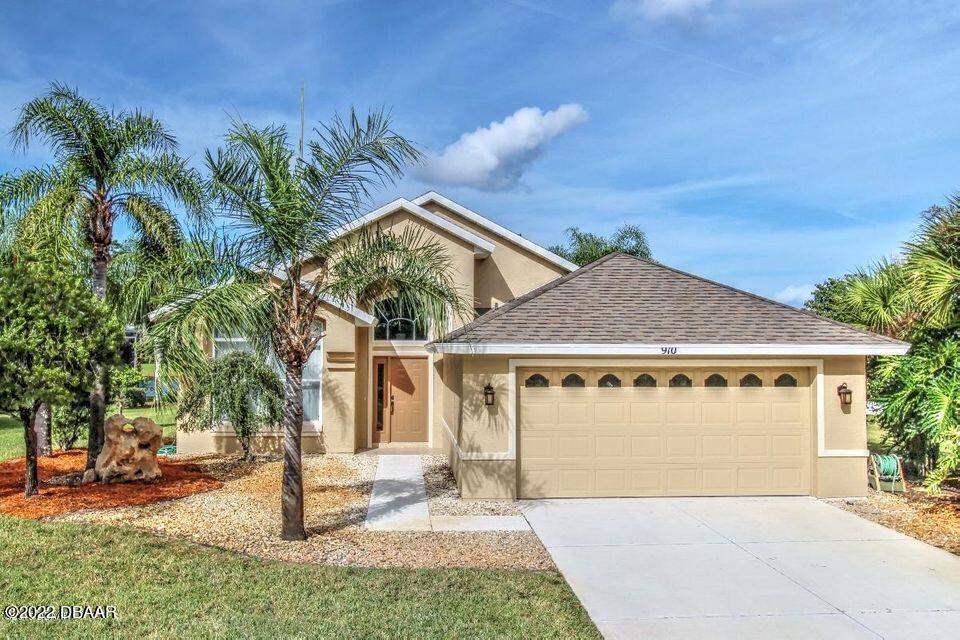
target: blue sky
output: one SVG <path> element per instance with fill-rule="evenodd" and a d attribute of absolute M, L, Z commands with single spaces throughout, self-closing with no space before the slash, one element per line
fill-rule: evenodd
<path fill-rule="evenodd" d="M 960 17 L 957 3 L 757 0 L 621 0 L 614 2 L 548 2 L 544 0 L 500 0 L 447 2 L 358 0 L 339 2 L 9 2 L 0 7 L 0 129 L 10 129 L 19 106 L 54 80 L 76 85 L 84 94 L 118 107 L 140 106 L 162 117 L 179 137 L 183 151 L 199 162 L 203 149 L 217 145 L 232 113 L 258 123 L 297 123 L 300 81 L 305 82 L 308 125 L 352 106 L 386 105 L 392 109 L 396 129 L 419 144 L 430 161 L 372 204 L 435 189 L 544 245 L 555 243 L 569 225 L 605 234 L 626 221 L 646 229 L 659 261 L 797 305 L 811 284 L 893 253 L 915 226 L 920 211 L 960 189 L 960 45 L 955 44 Z M 0 171 L 46 161 L 42 147 L 24 154 L 0 144 Z"/>

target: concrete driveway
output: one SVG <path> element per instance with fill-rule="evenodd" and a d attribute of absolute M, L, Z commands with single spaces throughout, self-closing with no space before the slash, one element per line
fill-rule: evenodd
<path fill-rule="evenodd" d="M 960 558 L 861 518 L 813 498 L 777 498 L 581 499 L 524 501 L 520 508 L 599 628 L 607 638 L 727 638 L 746 639 L 877 638 L 960 638 Z"/>

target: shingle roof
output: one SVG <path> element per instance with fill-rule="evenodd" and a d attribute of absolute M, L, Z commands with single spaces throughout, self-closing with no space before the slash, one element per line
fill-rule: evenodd
<path fill-rule="evenodd" d="M 897 347 L 907 345 L 897 340 L 859 330 L 771 300 L 659 264 L 615 252 L 509 302 L 438 340 L 436 344 L 559 344 L 752 344 L 853 345 Z"/>

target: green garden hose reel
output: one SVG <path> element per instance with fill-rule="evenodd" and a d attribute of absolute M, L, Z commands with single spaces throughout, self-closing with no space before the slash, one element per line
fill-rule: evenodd
<path fill-rule="evenodd" d="M 870 457 L 868 472 L 868 481 L 870 486 L 875 489 L 892 493 L 902 492 L 906 491 L 902 461 L 899 456 L 891 454 L 879 454 L 873 453 Z"/>

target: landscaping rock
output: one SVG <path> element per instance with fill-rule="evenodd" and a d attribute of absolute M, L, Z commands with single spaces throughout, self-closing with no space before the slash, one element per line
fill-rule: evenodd
<path fill-rule="evenodd" d="M 143 417 L 130 420 L 121 415 L 114 415 L 107 419 L 104 428 L 104 446 L 96 461 L 96 473 L 104 483 L 157 479 L 162 475 L 157 459 L 157 452 L 162 443 L 162 430 L 153 420 Z"/>
<path fill-rule="evenodd" d="M 309 535 L 307 541 L 280 541 L 280 486 L 283 465 L 278 456 L 262 458 L 248 464 L 233 456 L 182 457 L 225 482 L 221 489 L 174 500 L 135 507 L 73 513 L 61 516 L 56 520 L 128 526 L 272 560 L 346 566 L 423 568 L 444 567 L 500 569 L 555 570 L 551 558 L 532 531 L 418 531 L 414 532 L 368 531 L 364 526 L 378 460 L 376 456 L 330 455 L 304 455 L 305 524 Z M 517 508 L 507 503 L 455 507 L 456 496 L 445 495 L 443 502 L 449 511 L 483 509 L 482 515 L 513 515 L 488 513 Z M 449 468 L 438 469 L 436 485 L 446 485 L 439 492 L 449 494 Z M 438 458 L 437 467 L 446 464 Z"/>

